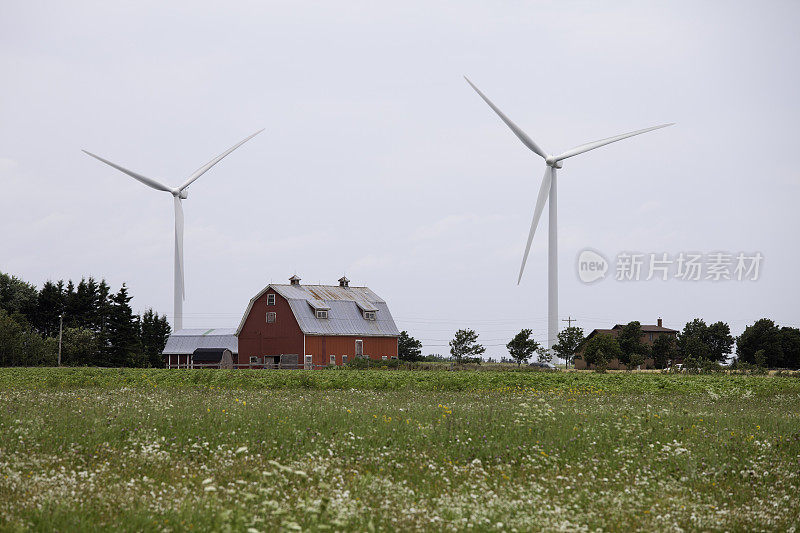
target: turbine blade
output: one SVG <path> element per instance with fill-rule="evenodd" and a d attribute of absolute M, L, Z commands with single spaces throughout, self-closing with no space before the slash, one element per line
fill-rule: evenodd
<path fill-rule="evenodd" d="M 548 198 L 551 185 L 553 168 L 547 165 L 540 188 L 528 238 L 518 278 L 518 284 L 520 283 L 529 253 L 534 235 L 538 225 L 539 220 L 541 216 Z"/>
<path fill-rule="evenodd" d="M 478 94 L 495 112 L 506 124 L 512 131 L 522 142 L 526 146 L 531 150 L 545 159 L 547 158 L 546 153 L 520 128 L 503 113 L 497 106 L 492 103 L 486 95 L 482 92 L 465 76 L 465 79 L 469 84 Z"/>
<path fill-rule="evenodd" d="M 173 192 L 170 188 L 162 184 L 157 181 L 120 166 L 99 156 L 96 155 L 85 150 L 81 150 L 86 154 L 130 176 L 148 186 L 157 190 L 168 192 Z"/>
<path fill-rule="evenodd" d="M 581 145 L 571 149 L 556 157 L 554 161 L 559 161 L 606 145 L 615 142 L 634 136 L 649 132 L 658 129 L 659 129 L 673 125 L 676 123 L 669 123 L 631 132 Z"/>
<path fill-rule="evenodd" d="M 264 130 L 265 129 L 261 129 L 241 141 L 223 153 L 213 159 L 201 167 L 192 174 L 189 179 L 178 188 L 179 192 L 187 187 L 203 174 L 228 155 L 240 146 Z"/>
<path fill-rule="evenodd" d="M 183 248 L 184 218 L 182 206 L 182 200 L 176 195 L 174 195 L 175 219 L 175 246 L 179 269 L 179 276 L 180 280 L 179 287 L 181 298 L 185 301 L 184 261 Z"/>

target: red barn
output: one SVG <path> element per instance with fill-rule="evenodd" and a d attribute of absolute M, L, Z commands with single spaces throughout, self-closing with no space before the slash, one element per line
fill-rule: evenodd
<path fill-rule="evenodd" d="M 346 277 L 341 278 L 338 285 L 301 285 L 298 276 L 292 276 L 289 284 L 270 284 L 252 298 L 236 332 L 238 339 L 238 363 L 242 364 L 302 366 L 308 368 L 315 366 L 340 365 L 360 355 L 374 359 L 397 358 L 399 332 L 386 303 L 367 287 L 351 287 Z"/>

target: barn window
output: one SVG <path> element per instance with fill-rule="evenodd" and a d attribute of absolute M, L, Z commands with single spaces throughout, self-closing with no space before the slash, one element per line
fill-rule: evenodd
<path fill-rule="evenodd" d="M 376 313 L 373 311 L 365 311 L 364 314 L 364 319 L 367 320 L 372 321 L 376 320 Z"/>
<path fill-rule="evenodd" d="M 356 340 L 355 343 L 355 353 L 356 357 L 363 356 L 363 340 Z"/>
<path fill-rule="evenodd" d="M 316 318 L 321 319 L 327 319 L 328 317 L 328 311 L 326 310 L 317 310 L 316 313 Z"/>
<path fill-rule="evenodd" d="M 380 359 L 384 360 L 388 360 L 388 356 L 384 355 L 380 357 L 382 358 Z"/>
<path fill-rule="evenodd" d="M 271 306 L 274 305 L 275 305 L 275 294 L 271 294 L 273 293 L 267 295 L 267 305 Z"/>
<path fill-rule="evenodd" d="M 336 356 L 332 354 L 329 356 L 330 360 L 330 365 L 336 365 Z"/>
<path fill-rule="evenodd" d="M 257 356 L 250 356 L 250 363 L 253 364 L 258 364 L 259 362 L 259 357 Z"/>
<path fill-rule="evenodd" d="M 312 364 L 312 355 L 305 355 L 305 366 L 304 364 L 305 369 L 311 369 L 313 365 Z"/>
<path fill-rule="evenodd" d="M 344 365 L 346 364 L 348 359 L 347 355 L 341 355 L 342 365 Z"/>
<path fill-rule="evenodd" d="M 266 322 L 269 323 L 275 323 L 276 321 L 276 312 L 267 312 L 266 318 Z"/>

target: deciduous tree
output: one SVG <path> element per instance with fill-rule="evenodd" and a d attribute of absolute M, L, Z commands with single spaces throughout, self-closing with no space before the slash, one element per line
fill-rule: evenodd
<path fill-rule="evenodd" d="M 587 341 L 584 349 L 583 356 L 588 366 L 592 364 L 598 367 L 604 367 L 614 358 L 618 359 L 622 356 L 622 352 L 617 341 L 612 335 L 601 333 L 594 336 Z"/>
<path fill-rule="evenodd" d="M 540 346 L 538 342 L 532 338 L 532 329 L 522 329 L 506 346 L 512 358 L 519 366 L 523 363 L 527 362 L 533 355 Z"/>
<path fill-rule="evenodd" d="M 477 357 L 485 352 L 485 348 L 477 342 L 478 334 L 474 331 L 470 329 L 460 329 L 455 334 L 454 339 L 449 342 L 451 354 L 459 365 L 465 357 Z"/>
<path fill-rule="evenodd" d="M 617 339 L 621 352 L 620 362 L 630 367 L 636 366 L 644 362 L 644 357 L 650 353 L 650 347 L 642 342 L 642 336 L 641 324 L 637 321 L 632 321 L 623 327 Z"/>
<path fill-rule="evenodd" d="M 687 323 L 682 331 L 678 336 L 677 346 L 679 352 L 683 358 L 690 357 L 719 362 L 724 362 L 731 351 L 734 341 L 728 325 L 722 322 L 717 322 L 708 326 L 704 320 L 698 318 Z"/>
<path fill-rule="evenodd" d="M 578 348 L 585 338 L 582 328 L 575 326 L 571 326 L 560 331 L 557 337 L 558 341 L 552 348 L 558 357 L 565 360 L 567 365 L 571 364 Z"/>
<path fill-rule="evenodd" d="M 655 340 L 651 349 L 651 352 L 656 368 L 666 368 L 670 361 L 674 360 L 677 354 L 676 343 L 676 339 L 671 335 L 660 335 Z"/>
<path fill-rule="evenodd" d="M 744 332 L 738 337 L 736 353 L 739 361 L 773 368 L 782 367 L 795 369 L 800 368 L 800 331 L 796 328 L 785 327 L 781 328 L 770 319 L 763 318 L 757 321 L 751 326 L 747 326 Z"/>

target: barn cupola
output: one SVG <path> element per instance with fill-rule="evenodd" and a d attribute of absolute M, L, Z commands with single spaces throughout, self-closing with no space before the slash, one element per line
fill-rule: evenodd
<path fill-rule="evenodd" d="M 343 276 L 338 280 L 340 288 L 341 287 L 345 287 L 345 288 L 349 287 L 349 282 L 351 281 L 345 277 L 347 276 Z"/>
<path fill-rule="evenodd" d="M 299 277 L 295 274 L 290 278 L 289 279 L 291 285 L 294 286 L 299 286 L 300 284 L 301 278 Z"/>

